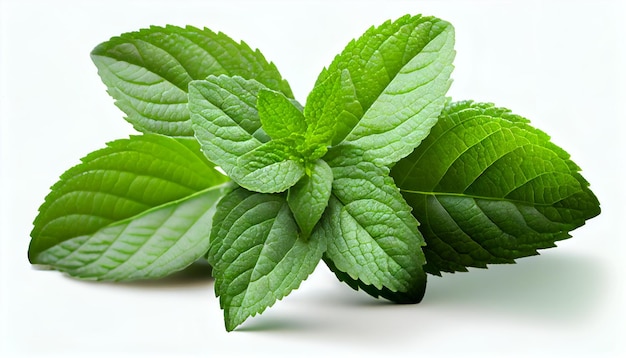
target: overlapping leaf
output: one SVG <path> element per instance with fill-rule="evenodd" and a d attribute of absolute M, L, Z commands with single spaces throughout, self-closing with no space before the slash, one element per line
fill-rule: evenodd
<path fill-rule="evenodd" d="M 319 85 L 333 76 L 340 77 L 345 93 L 338 101 L 335 92 L 326 90 L 320 85 L 320 93 L 311 95 L 322 104 L 328 101 L 329 105 L 323 109 L 332 113 L 346 113 L 357 116 L 364 112 L 358 121 L 349 120 L 341 124 L 334 141 L 342 137 L 341 143 L 363 150 L 363 159 L 381 165 L 390 165 L 410 153 L 427 135 L 445 104 L 445 95 L 450 84 L 450 75 L 453 68 L 454 50 L 454 29 L 449 23 L 432 17 L 406 16 L 394 22 L 388 22 L 378 27 L 369 29 L 361 38 L 350 43 L 341 54 L 337 56 L 327 71 L 323 71 L 318 80 Z M 352 90 L 361 108 L 355 107 L 353 100 L 345 100 Z M 351 86 L 343 85 L 350 80 Z"/>
<path fill-rule="evenodd" d="M 491 263 L 512 263 L 516 258 L 536 254 L 538 249 L 554 246 L 555 242 L 569 237 L 569 231 L 581 226 L 586 220 L 599 214 L 599 204 L 576 165 L 569 159 L 569 155 L 551 142 L 546 134 L 530 126 L 527 120 L 490 104 L 459 102 L 447 107 L 429 136 L 411 155 L 401 161 L 393 168 L 392 173 L 406 200 L 414 209 L 413 213 L 422 224 L 421 229 L 427 241 L 425 250 L 428 272 L 438 274 L 442 271 L 465 271 L 467 267 L 483 267 Z"/>
<path fill-rule="evenodd" d="M 154 26 L 147 29 L 123 34 L 99 45 L 92 52 L 92 59 L 98 68 L 99 74 L 119 108 L 126 113 L 128 121 L 134 125 L 139 131 L 178 136 L 192 136 L 193 132 L 187 109 L 187 89 L 190 81 L 204 79 L 210 75 L 240 76 L 247 79 L 254 79 L 265 86 L 283 93 L 288 96 L 293 97 L 289 86 L 272 63 L 268 63 L 261 52 L 252 50 L 245 42 L 238 43 L 222 33 L 215 33 L 207 29 L 199 29 L 189 26 L 182 28 L 174 26 L 158 27 Z"/>
<path fill-rule="evenodd" d="M 186 267 L 204 254 L 208 249 L 207 237 L 215 207 L 223 191 L 221 184 L 227 181 L 201 154 L 198 143 L 191 139 L 175 139 L 159 135 L 143 135 L 109 143 L 106 148 L 90 154 L 78 165 L 64 173 L 47 197 L 34 224 L 29 252 L 31 263 L 48 265 L 77 277 L 104 280 L 123 280 L 161 277 Z"/>
<path fill-rule="evenodd" d="M 269 91 L 258 82 L 237 77 L 219 76 L 210 76 L 205 80 L 192 82 L 189 87 L 190 93 L 190 102 L 189 106 L 196 137 L 200 143 L 204 154 L 223 169 L 231 179 L 249 190 L 267 193 L 282 192 L 296 183 L 304 174 L 305 169 L 293 139 L 288 135 L 293 128 L 285 129 L 281 126 L 270 127 L 269 132 L 277 138 L 270 141 L 270 137 L 262 127 L 261 114 L 265 117 L 266 124 L 272 118 L 281 117 L 285 109 L 271 107 L 267 102 L 274 100 L 286 106 L 288 115 L 302 116 L 301 112 L 288 99 L 278 92 Z M 304 118 L 286 119 L 284 123 L 302 121 Z M 278 95 L 282 100 L 276 99 Z"/>
<path fill-rule="evenodd" d="M 229 174 L 237 165 L 239 158 L 259 147 L 264 143 L 270 140 L 269 136 L 263 131 L 256 106 L 258 92 L 265 87 L 255 80 L 246 80 L 240 77 L 218 76 L 220 77 L 210 76 L 205 80 L 192 82 L 189 87 L 190 102 L 189 107 L 196 137 L 200 143 L 205 155 Z"/>
<path fill-rule="evenodd" d="M 303 239 L 298 233 L 298 228 L 283 195 L 253 193 L 242 188 L 238 188 L 225 196 L 218 206 L 211 235 L 212 242 L 208 257 L 216 279 L 215 288 L 225 315 L 226 330 L 231 331 L 248 318 L 262 312 L 296 288 L 312 272 L 319 262 L 325 249 L 325 242 L 320 238 Z"/>
<path fill-rule="evenodd" d="M 305 168 L 302 162 L 299 158 L 292 145 L 291 141 L 273 140 L 240 157 L 239 158 L 237 167 L 233 168 L 229 173 L 232 179 L 242 186 L 249 190 L 265 193 L 276 193 L 285 191 L 297 183 L 305 174 Z"/>
<path fill-rule="evenodd" d="M 411 214 L 411 208 L 406 204 L 385 167 L 381 168 L 369 162 L 363 162 L 344 151 L 330 153 L 336 156 L 329 163 L 332 167 L 334 179 L 332 196 L 327 210 L 320 224 L 321 228 L 315 232 L 327 237 L 328 247 L 325 256 L 330 268 L 337 273 L 338 277 L 353 286 L 372 286 L 366 292 L 371 294 L 405 302 L 419 302 L 422 298 L 426 283 L 426 277 L 422 267 L 425 262 L 421 247 L 425 243 L 418 230 L 418 223 Z"/>

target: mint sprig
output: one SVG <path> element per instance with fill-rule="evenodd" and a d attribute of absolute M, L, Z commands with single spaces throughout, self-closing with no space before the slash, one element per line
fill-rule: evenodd
<path fill-rule="evenodd" d="M 101 77 L 127 119 L 142 135 L 111 142 L 106 148 L 87 155 L 80 164 L 65 173 L 47 196 L 34 223 L 28 259 L 34 264 L 46 265 L 78 278 L 114 281 L 163 277 L 182 269 L 204 256 L 210 262 L 227 329 L 232 330 L 295 290 L 322 261 L 348 286 L 399 303 L 419 303 L 426 289 L 426 273 L 438 274 L 509 262 L 553 245 L 600 212 L 598 201 L 568 154 L 522 117 L 488 103 L 452 102 L 446 97 L 455 54 L 453 26 L 435 17 L 407 16 L 371 28 L 347 46 L 319 76 L 304 106 L 295 100 L 287 82 L 259 52 L 220 33 L 189 27 L 153 27 L 113 38 L 97 46 L 91 55 Z"/>

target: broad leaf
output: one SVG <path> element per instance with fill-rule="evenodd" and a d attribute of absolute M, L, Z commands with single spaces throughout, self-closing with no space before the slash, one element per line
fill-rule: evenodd
<path fill-rule="evenodd" d="M 257 106 L 258 111 L 263 130 L 274 140 L 286 138 L 296 134 L 304 135 L 307 128 L 302 111 L 292 103 L 289 99 L 279 92 L 268 90 L 260 90 L 258 95 Z"/>
<path fill-rule="evenodd" d="M 305 176 L 295 185 L 289 189 L 287 201 L 297 223 L 301 230 L 304 237 L 308 238 L 327 207 L 329 198 L 331 194 L 333 178 L 332 170 L 328 164 L 321 159 L 316 161 L 310 170 L 310 173 Z"/>
<path fill-rule="evenodd" d="M 445 94 L 449 88 L 454 54 L 454 29 L 449 23 L 432 17 L 406 16 L 394 22 L 388 22 L 378 27 L 369 29 L 361 38 L 348 44 L 346 48 L 320 76 L 318 85 L 340 73 L 343 80 L 350 79 L 353 85 L 344 87 L 351 92 L 352 88 L 364 113 L 357 123 L 350 119 L 336 132 L 339 137 L 346 136 L 340 143 L 363 151 L 363 159 L 379 165 L 389 165 L 408 155 L 427 136 L 430 129 L 435 123 L 445 103 Z M 330 106 L 321 112 L 358 114 L 353 102 L 331 98 L 338 95 L 332 91 L 318 95 L 315 100 L 323 103 L 330 102 Z M 343 92 L 339 97 L 346 98 Z M 346 70 L 350 76 L 343 75 Z M 344 127 L 353 124 L 352 128 Z"/>
<path fill-rule="evenodd" d="M 222 195 L 222 186 L 228 179 L 215 170 L 212 164 L 204 158 L 196 141 L 189 139 L 175 139 L 159 135 L 143 135 L 109 143 L 106 148 L 89 154 L 81 163 L 64 173 L 46 198 L 34 223 L 28 257 L 32 263 L 48 265 L 77 277 L 103 280 L 123 280 L 161 277 L 188 266 L 204 254 L 208 248 L 208 238 L 206 232 L 210 226 L 215 205 Z"/>
<path fill-rule="evenodd" d="M 202 30 L 189 26 L 182 28 L 173 26 L 159 27 L 154 26 L 147 29 L 123 34 L 99 45 L 93 50 L 91 56 L 109 93 L 116 101 L 116 105 L 127 114 L 127 119 L 137 130 L 176 136 L 192 136 L 193 132 L 187 108 L 187 94 L 188 84 L 193 80 L 201 80 L 210 75 L 240 76 L 247 79 L 254 79 L 271 89 L 283 92 L 287 96 L 293 97 L 289 86 L 272 63 L 268 63 L 261 53 L 253 50 L 245 42 L 237 43 L 222 33 L 214 33 L 206 28 Z"/>
<path fill-rule="evenodd" d="M 361 285 L 370 285 L 374 290 L 367 290 L 369 294 L 379 295 L 393 300 L 402 297 L 402 302 L 419 302 L 423 295 L 426 283 L 426 277 L 422 267 L 425 262 L 421 247 L 425 243 L 418 229 L 418 223 L 411 214 L 411 209 L 405 202 L 385 167 L 381 168 L 369 162 L 361 162 L 357 156 L 353 157 L 344 150 L 339 153 L 335 151 L 329 152 L 330 165 L 333 172 L 333 189 L 328 208 L 320 222 L 320 228 L 313 233 L 327 237 L 328 245 L 325 259 L 331 261 L 330 268 L 334 269 L 340 279 L 346 275 Z"/>
<path fill-rule="evenodd" d="M 298 182 L 305 173 L 305 168 L 302 162 L 294 151 L 292 143 L 286 140 L 273 140 L 264 144 L 252 151 L 241 156 L 238 160 L 237 166 L 230 171 L 230 177 L 241 186 L 249 190 L 264 193 L 272 193 L 283 192 Z"/>
<path fill-rule="evenodd" d="M 205 155 L 229 174 L 236 165 L 239 157 L 254 150 L 270 139 L 262 129 L 256 106 L 258 91 L 265 87 L 255 80 L 246 80 L 240 77 L 210 76 L 205 80 L 192 82 L 189 87 L 189 109 L 191 113 L 195 135 L 201 145 Z"/>
<path fill-rule="evenodd" d="M 220 304 L 224 311 L 226 329 L 230 332 L 250 317 L 262 312 L 296 288 L 312 272 L 321 259 L 326 243 L 320 239 L 305 240 L 298 235 L 298 229 L 283 195 L 253 193 L 239 188 L 225 196 L 218 206 L 211 235 L 211 244 L 208 259 L 213 268 L 216 295 L 220 297 Z"/>
<path fill-rule="evenodd" d="M 556 241 L 568 238 L 570 231 L 584 224 L 585 220 L 598 215 L 600 211 L 598 202 L 567 153 L 552 143 L 546 134 L 530 126 L 527 120 L 490 104 L 459 102 L 448 106 L 426 140 L 409 156 L 401 161 L 392 169 L 392 173 L 406 200 L 414 209 L 413 213 L 422 225 L 421 230 L 426 239 L 427 271 L 438 275 L 441 271 L 466 271 L 466 267 L 482 267 L 494 263 L 512 263 L 517 258 L 537 254 L 537 250 L 554 246 Z"/>

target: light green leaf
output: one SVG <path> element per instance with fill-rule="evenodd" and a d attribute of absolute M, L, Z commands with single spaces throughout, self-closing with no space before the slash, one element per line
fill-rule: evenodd
<path fill-rule="evenodd" d="M 299 160 L 290 142 L 286 140 L 273 140 L 264 144 L 252 151 L 243 155 L 238 159 L 237 166 L 230 171 L 230 177 L 241 186 L 249 190 L 264 193 L 275 193 L 284 191 L 296 184 L 305 173 L 305 168 L 301 160 Z"/>
<path fill-rule="evenodd" d="M 203 256 L 209 250 L 209 238 L 208 231 L 211 225 L 216 204 L 223 195 L 224 184 L 203 190 L 190 196 L 155 208 L 133 217 L 106 226 L 91 235 L 78 236 L 62 242 L 38 254 L 34 262 L 40 264 L 45 264 L 78 278 L 117 281 L 160 278 L 185 268 Z"/>
<path fill-rule="evenodd" d="M 268 62 L 258 50 L 254 51 L 245 42 L 237 43 L 222 33 L 214 33 L 206 28 L 202 30 L 189 26 L 182 28 L 174 26 L 158 27 L 154 26 L 147 29 L 123 34 L 99 45 L 92 51 L 91 56 L 109 93 L 116 101 L 116 105 L 127 114 L 127 119 L 137 130 L 176 136 L 192 136 L 193 132 L 187 108 L 187 94 L 188 84 L 193 80 L 205 79 L 209 75 L 219 75 L 240 76 L 247 79 L 254 79 L 269 88 L 280 91 L 289 97 L 293 97 L 289 86 L 279 73 L 274 64 Z"/>
<path fill-rule="evenodd" d="M 328 208 L 313 235 L 321 235 L 327 238 L 328 244 L 325 260 L 333 264 L 328 266 L 335 270 L 341 280 L 343 272 L 353 280 L 373 287 L 376 294 L 393 300 L 402 297 L 402 302 L 419 302 L 423 295 L 426 283 L 426 277 L 422 267 L 425 262 L 421 247 L 424 243 L 423 239 L 417 228 L 419 224 L 410 213 L 411 209 L 405 202 L 388 173 L 388 169 L 379 167 L 369 162 L 360 162 L 358 156 L 352 156 L 344 151 L 338 153 L 334 151 L 329 152 L 330 165 L 334 175 L 333 189 Z"/>
<path fill-rule="evenodd" d="M 345 137 L 359 121 L 363 114 L 363 110 L 356 97 L 354 86 L 350 77 L 350 72 L 346 69 L 336 73 L 332 76 L 326 75 L 326 69 L 320 77 L 325 79 L 318 82 L 309 95 L 304 110 L 309 132 L 308 137 L 315 138 L 311 140 L 321 145 L 327 146 L 331 144 L 335 145 L 342 141 Z"/>
<path fill-rule="evenodd" d="M 445 104 L 445 94 L 449 88 L 454 56 L 454 29 L 449 23 L 432 17 L 406 16 L 394 22 L 388 22 L 376 28 L 371 28 L 359 39 L 350 43 L 346 48 L 320 76 L 317 83 L 321 83 L 337 73 L 349 72 L 357 99 L 365 113 L 350 129 L 340 144 L 363 150 L 363 159 L 379 165 L 390 165 L 409 154 L 427 135 Z M 328 97 L 321 95 L 316 101 L 335 103 L 340 106 L 343 101 L 330 99 L 335 93 L 329 92 Z M 338 132 L 341 137 L 354 121 L 350 120 Z M 332 107 L 329 111 L 336 112 L 340 110 Z M 352 107 L 352 102 L 348 101 L 344 104 Z M 346 110 L 354 114 L 354 110 Z"/>
<path fill-rule="evenodd" d="M 422 224 L 421 229 L 427 241 L 425 252 L 428 263 L 426 269 L 431 273 L 466 271 L 466 267 L 482 267 L 494 263 L 513 263 L 516 258 L 537 254 L 537 250 L 554 246 L 556 241 L 570 237 L 569 232 L 600 213 L 598 201 L 566 152 L 552 143 L 546 134 L 530 126 L 527 120 L 505 109 L 482 103 L 458 102 L 448 106 L 426 140 L 411 155 L 397 163 L 391 172 L 406 199 L 414 209 L 413 213 Z"/>
<path fill-rule="evenodd" d="M 196 141 L 192 139 L 177 139 L 152 134 L 111 142 L 103 149 L 89 154 L 81 163 L 64 173 L 46 198 L 34 223 L 29 250 L 29 259 L 34 264 L 45 264 L 76 277 L 103 280 L 123 280 L 161 277 L 186 267 L 203 255 L 208 249 L 208 235 L 204 234 L 210 226 L 214 207 L 222 194 L 221 184 L 229 180 L 213 168 L 213 164 L 204 158 Z"/>
<path fill-rule="evenodd" d="M 327 206 L 331 194 L 333 178 L 332 170 L 328 164 L 321 159 L 316 161 L 310 170 L 310 173 L 304 177 L 295 185 L 289 189 L 287 201 L 296 221 L 302 232 L 303 237 L 308 238 L 313 230 L 314 227 L 320 219 Z"/>
<path fill-rule="evenodd" d="M 270 139 L 262 129 L 256 106 L 258 92 L 265 86 L 254 80 L 246 80 L 240 77 L 210 76 L 205 80 L 192 82 L 189 87 L 189 107 L 196 137 L 201 144 L 202 150 L 206 156 L 229 174 L 236 165 L 239 157 L 259 147 Z"/>
<path fill-rule="evenodd" d="M 321 259 L 326 243 L 320 239 L 305 240 L 298 235 L 298 229 L 283 195 L 251 193 L 242 188 L 238 188 L 225 196 L 218 206 L 211 235 L 211 244 L 208 259 L 213 268 L 216 295 L 220 297 L 220 304 L 224 311 L 226 329 L 230 332 L 250 317 L 262 312 L 296 288 L 315 268 Z"/>
<path fill-rule="evenodd" d="M 257 107 L 263 130 L 274 140 L 286 138 L 296 134 L 304 135 L 307 128 L 302 112 L 286 97 L 282 93 L 270 90 L 260 90 L 258 94 Z"/>

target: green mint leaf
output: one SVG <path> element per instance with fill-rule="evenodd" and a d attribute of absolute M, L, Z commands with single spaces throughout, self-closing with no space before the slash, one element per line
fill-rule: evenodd
<path fill-rule="evenodd" d="M 356 96 L 355 90 L 348 70 L 344 69 L 333 76 L 327 74 L 325 69 L 320 78 L 326 78 L 318 82 L 309 95 L 304 110 L 305 117 L 306 117 L 310 134 L 307 136 L 315 138 L 315 142 L 326 146 L 331 144 L 335 145 L 342 141 L 345 137 L 359 121 L 363 114 L 363 110 Z"/>
<path fill-rule="evenodd" d="M 302 133 L 292 133 L 293 128 L 289 127 L 285 116 L 300 116 L 302 128 L 306 128 L 300 110 L 280 93 L 265 89 L 263 85 L 253 80 L 246 80 L 240 77 L 210 76 L 205 80 L 191 82 L 189 88 L 189 106 L 196 136 L 202 146 L 202 150 L 209 159 L 217 164 L 239 185 L 252 191 L 267 193 L 281 192 L 293 185 L 304 175 L 303 159 L 300 153 L 298 139 L 302 142 Z M 262 124 L 261 115 L 265 116 L 265 124 L 278 139 L 271 141 Z M 280 125 L 274 127 L 274 120 L 281 120 Z M 284 133 L 277 133 L 285 128 Z"/>
<path fill-rule="evenodd" d="M 259 91 L 258 95 L 257 106 L 258 111 L 263 130 L 274 140 L 286 138 L 296 134 L 304 135 L 306 131 L 307 127 L 304 117 L 300 109 L 295 106 L 289 99 L 279 92 L 264 89 Z"/>
<path fill-rule="evenodd" d="M 270 140 L 269 136 L 263 131 L 256 107 L 258 92 L 265 86 L 254 80 L 246 80 L 240 77 L 216 76 L 209 76 L 207 80 L 191 82 L 189 86 L 189 107 L 196 137 L 202 146 L 202 150 L 209 160 L 217 164 L 230 175 L 232 170 L 237 164 L 239 157 L 259 147 L 265 142 Z"/>
<path fill-rule="evenodd" d="M 208 250 L 208 232 L 215 207 L 222 194 L 223 185 L 228 179 L 215 170 L 212 164 L 204 158 L 196 141 L 191 139 L 176 139 L 159 135 L 150 134 L 112 142 L 105 148 L 89 154 L 81 163 L 64 173 L 46 198 L 34 223 L 28 257 L 32 263 L 47 265 L 76 277 L 103 280 L 124 280 L 162 277 L 190 265 Z"/>
<path fill-rule="evenodd" d="M 302 232 L 303 237 L 308 238 L 327 207 L 329 198 L 331 194 L 333 178 L 332 170 L 326 162 L 320 159 L 316 161 L 310 170 L 310 174 L 302 178 L 299 182 L 289 189 L 287 201 L 296 221 Z"/>
<path fill-rule="evenodd" d="M 584 224 L 585 220 L 600 214 L 599 203 L 567 153 L 552 143 L 546 134 L 530 126 L 527 120 L 491 104 L 459 102 L 448 106 L 426 140 L 409 156 L 397 163 L 391 172 L 406 199 L 414 209 L 413 213 L 422 224 L 421 229 L 427 241 L 424 251 L 428 262 L 425 269 L 431 273 L 466 271 L 466 267 L 482 267 L 495 263 L 513 263 L 516 258 L 537 254 L 537 250 L 555 246 L 555 241 L 569 238 L 568 232 Z"/>
<path fill-rule="evenodd" d="M 208 227 L 210 227 L 216 204 L 223 195 L 224 185 L 206 189 L 190 196 L 152 209 L 128 219 L 122 220 L 103 228 L 92 234 L 75 237 L 60 243 L 38 254 L 34 263 L 47 265 L 78 278 L 117 281 L 160 278 L 185 268 L 204 255 L 209 247 Z"/>
<path fill-rule="evenodd" d="M 282 78 L 274 64 L 268 62 L 258 50 L 252 50 L 245 42 L 238 43 L 222 33 L 215 33 L 207 29 L 199 29 L 189 26 L 182 28 L 173 26 L 159 27 L 154 26 L 147 29 L 123 34 L 99 45 L 92 51 L 91 56 L 109 93 L 116 101 L 116 105 L 127 114 L 127 119 L 137 130 L 176 136 L 192 136 L 193 132 L 187 109 L 187 94 L 188 84 L 193 80 L 201 80 L 210 75 L 240 76 L 247 79 L 254 79 L 269 88 L 280 91 L 289 97 L 293 97 L 290 87 Z"/>
<path fill-rule="evenodd" d="M 220 297 L 220 304 L 224 311 L 226 329 L 230 332 L 250 317 L 262 312 L 300 285 L 313 271 L 321 259 L 326 244 L 322 238 L 312 238 L 306 241 L 298 235 L 298 229 L 283 195 L 254 193 L 238 188 L 224 197 L 218 205 L 211 234 L 211 245 L 208 256 L 209 263 L 213 266 L 216 295 Z"/>
<path fill-rule="evenodd" d="M 414 285 L 413 290 L 406 292 L 397 291 L 395 292 L 386 287 L 378 288 L 373 285 L 364 284 L 361 280 L 355 279 L 346 273 L 339 270 L 327 256 L 323 257 L 324 261 L 327 265 L 340 281 L 345 283 L 354 290 L 361 290 L 376 298 L 382 297 L 396 303 L 407 304 L 419 303 L 424 295 L 426 287 L 426 278 L 423 278 L 424 282 L 423 284 Z"/>
<path fill-rule="evenodd" d="M 305 175 L 305 168 L 301 160 L 298 160 L 297 153 L 294 153 L 293 143 L 287 140 L 273 140 L 264 144 L 252 151 L 241 156 L 238 160 L 237 166 L 230 171 L 231 178 L 241 186 L 249 190 L 264 193 L 274 193 L 283 192 L 298 182 Z"/>
<path fill-rule="evenodd" d="M 341 143 L 363 150 L 363 159 L 379 165 L 389 165 L 411 153 L 427 135 L 445 104 L 445 94 L 449 88 L 454 56 L 454 29 L 449 23 L 432 17 L 406 16 L 394 22 L 388 22 L 376 28 L 371 28 L 359 39 L 350 43 L 346 48 L 320 76 L 318 83 L 323 83 L 329 76 L 348 70 L 356 96 L 364 112 L 363 116 L 349 131 Z M 341 101 L 334 100 L 322 95 L 315 99 L 324 103 L 329 100 L 341 105 Z M 343 136 L 347 128 L 342 128 L 338 133 Z M 338 112 L 338 108 L 332 108 L 331 112 Z"/>
<path fill-rule="evenodd" d="M 333 262 L 329 267 L 339 273 L 340 280 L 343 272 L 352 279 L 375 288 L 376 294 L 392 300 L 403 296 L 402 302 L 419 302 L 423 295 L 426 283 L 426 277 L 422 267 L 426 261 L 421 248 L 425 242 L 417 229 L 419 224 L 411 214 L 411 209 L 404 200 L 385 167 L 379 167 L 372 163 L 359 161 L 359 155 L 353 156 L 344 149 L 340 151 L 332 150 L 328 153 L 334 177 L 332 195 L 329 201 L 329 205 L 320 222 L 320 229 L 315 231 L 327 238 L 328 244 L 325 260 Z M 397 292 L 397 295 L 388 295 L 389 292 Z"/>

